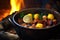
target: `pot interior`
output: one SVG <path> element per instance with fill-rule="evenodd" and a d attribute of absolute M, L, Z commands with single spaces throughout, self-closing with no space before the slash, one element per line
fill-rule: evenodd
<path fill-rule="evenodd" d="M 57 22 L 56 25 L 49 26 L 49 28 L 54 27 L 60 23 L 60 14 L 58 12 L 51 10 L 44 9 L 40 8 L 31 8 L 29 9 L 25 9 L 21 11 L 14 15 L 14 20 L 17 25 L 18 23 L 18 26 L 22 26 L 22 28 L 23 26 L 19 24 L 23 24 L 21 22 L 19 23 L 18 21 L 19 17 L 21 21 L 22 20 L 24 16 L 28 14 L 29 13 L 36 14 L 36 13 L 40 14 L 41 19 L 40 17 L 41 21 L 42 19 L 42 15 L 48 15 L 50 13 L 54 15 L 54 19 L 58 20 L 55 22 Z M 37 29 L 35 28 L 30 28 L 33 29 Z M 24 28 L 28 28 L 26 27 L 24 27 Z M 45 28 L 40 28 L 43 29 Z"/>

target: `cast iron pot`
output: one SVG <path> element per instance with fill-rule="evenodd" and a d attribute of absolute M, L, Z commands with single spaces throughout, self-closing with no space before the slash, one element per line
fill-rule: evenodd
<path fill-rule="evenodd" d="M 55 37 L 59 32 L 60 26 L 59 28 L 60 22 L 60 14 L 59 13 L 55 11 L 42 8 L 28 8 L 30 9 L 25 9 L 20 11 L 13 15 L 12 22 L 14 26 L 15 24 L 15 29 L 17 33 L 22 39 L 27 40 L 37 40 L 40 39 L 38 40 L 42 39 L 43 40 L 44 39 L 55 38 Z M 54 14 L 55 18 L 56 18 L 58 23 L 55 25 L 48 28 L 37 29 L 31 28 L 27 28 L 20 25 L 17 20 L 18 20 L 19 17 L 22 12 L 24 12 L 26 14 L 30 12 L 32 13 L 36 13 L 36 12 L 40 13 L 41 12 L 47 15 L 49 13 L 50 13 Z"/>

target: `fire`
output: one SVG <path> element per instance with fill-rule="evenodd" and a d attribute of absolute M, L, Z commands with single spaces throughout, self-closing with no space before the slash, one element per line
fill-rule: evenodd
<path fill-rule="evenodd" d="M 0 21 L 4 18 L 8 16 L 10 12 L 10 10 L 8 9 L 4 9 L 0 10 L 1 15 L 0 13 Z"/>
<path fill-rule="evenodd" d="M 1 10 L 0 11 L 1 15 L 0 13 L 0 21 L 4 18 L 8 16 L 9 14 L 10 16 L 13 12 L 17 11 L 21 11 L 20 10 L 25 7 L 24 0 L 10 0 L 11 9 L 3 10 L 5 9 Z"/>
<path fill-rule="evenodd" d="M 21 8 L 24 8 L 25 7 L 24 2 L 24 0 L 10 0 L 11 9 L 10 14 L 10 16 L 13 12 L 21 10 Z"/>

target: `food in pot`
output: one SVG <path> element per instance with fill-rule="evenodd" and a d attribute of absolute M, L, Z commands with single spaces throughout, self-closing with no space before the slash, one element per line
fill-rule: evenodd
<path fill-rule="evenodd" d="M 51 20 L 46 21 L 48 22 L 48 24 L 47 22 L 48 26 L 52 26 L 53 25 L 53 21 Z"/>
<path fill-rule="evenodd" d="M 29 13 L 29 15 L 26 15 L 23 17 L 23 21 L 26 23 L 31 23 L 32 21 L 32 17 Z"/>
<path fill-rule="evenodd" d="M 50 20 L 54 19 L 54 15 L 49 13 L 48 15 L 48 19 L 52 19 Z"/>
<path fill-rule="evenodd" d="M 54 26 L 55 25 L 57 24 L 57 20 L 55 18 L 53 21 Z"/>
<path fill-rule="evenodd" d="M 41 23 L 37 23 L 36 26 L 36 28 L 43 28 L 43 24 Z"/>
<path fill-rule="evenodd" d="M 57 24 L 57 21 L 56 18 L 54 17 L 54 14 L 48 13 L 48 15 L 46 15 L 44 14 L 44 15 L 41 15 L 39 13 L 34 13 L 34 15 L 31 13 L 25 14 L 21 20 L 21 18 L 18 18 L 18 21 L 20 25 L 22 25 L 23 27 L 27 27 L 27 28 L 35 28 L 35 29 L 47 28 L 51 26 L 56 25 Z M 42 17 L 40 18 L 40 16 Z M 41 19 L 41 18 L 43 18 Z M 21 15 L 20 15 L 21 16 Z M 20 21 L 19 21 L 20 20 Z M 22 23 L 21 23 L 22 22 Z"/>
<path fill-rule="evenodd" d="M 37 13 L 35 14 L 34 15 L 34 19 L 38 19 L 40 15 Z"/>
<path fill-rule="evenodd" d="M 48 19 L 47 18 L 46 14 L 45 16 L 44 14 L 42 18 L 44 19 L 42 20 L 44 20 Z"/>
<path fill-rule="evenodd" d="M 27 14 L 31 17 L 32 17 L 32 14 L 31 13 Z"/>
<path fill-rule="evenodd" d="M 47 17 L 48 16 L 44 15 L 42 17 L 42 22 L 44 25 L 44 27 L 47 26 L 48 22 L 47 24 L 48 19 L 47 21 Z"/>

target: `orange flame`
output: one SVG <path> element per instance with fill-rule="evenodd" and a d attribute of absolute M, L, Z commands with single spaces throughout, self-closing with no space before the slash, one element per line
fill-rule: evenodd
<path fill-rule="evenodd" d="M 0 10 L 1 15 L 0 13 L 0 21 L 4 18 L 8 16 L 10 12 L 10 10 L 9 9 L 5 10 L 7 9 L 4 9 Z"/>
<path fill-rule="evenodd" d="M 9 14 L 10 16 L 13 12 L 17 11 L 21 11 L 20 10 L 25 7 L 24 2 L 24 0 L 10 0 L 11 10 L 10 9 L 6 10 L 0 10 L 0 14 L 1 12 L 0 17 L 0 21 L 4 18 L 8 16 Z"/>
<path fill-rule="evenodd" d="M 10 16 L 13 12 L 21 10 L 22 6 L 24 8 L 25 7 L 24 2 L 24 0 L 10 0 L 11 7 Z"/>

